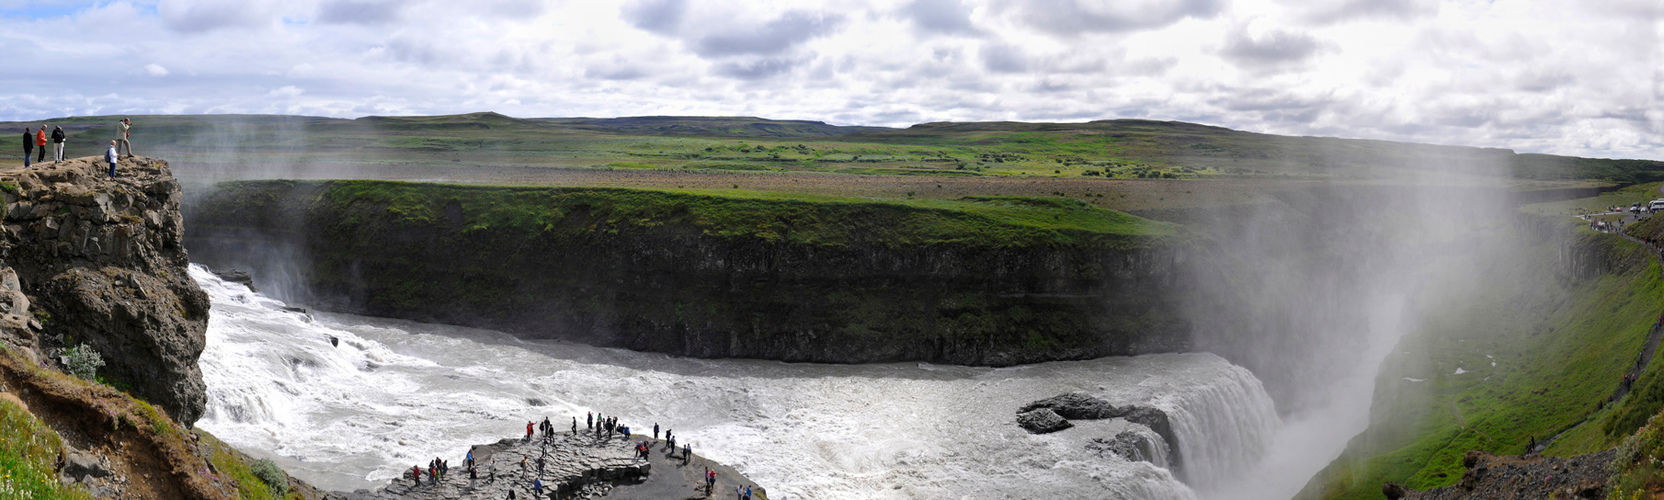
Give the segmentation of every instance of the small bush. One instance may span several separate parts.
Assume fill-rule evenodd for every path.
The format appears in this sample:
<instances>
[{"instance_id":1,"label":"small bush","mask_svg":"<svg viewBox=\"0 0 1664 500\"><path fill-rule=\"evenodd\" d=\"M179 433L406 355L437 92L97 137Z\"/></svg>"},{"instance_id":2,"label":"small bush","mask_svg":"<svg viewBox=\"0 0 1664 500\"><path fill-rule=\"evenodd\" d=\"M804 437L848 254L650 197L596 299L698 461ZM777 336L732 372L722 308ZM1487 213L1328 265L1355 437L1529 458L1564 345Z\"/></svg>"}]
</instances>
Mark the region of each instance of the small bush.
<instances>
[{"instance_id":1,"label":"small bush","mask_svg":"<svg viewBox=\"0 0 1664 500\"><path fill-rule=\"evenodd\" d=\"M274 493L277 498L286 495L288 488L288 480L285 474L272 460L266 459L261 459L254 462L251 467L253 474L268 485Z\"/></svg>"},{"instance_id":2,"label":"small bush","mask_svg":"<svg viewBox=\"0 0 1664 500\"><path fill-rule=\"evenodd\" d=\"M65 366L72 374L87 380L94 380L97 374L97 370L106 364L99 353L85 344L81 344L67 349L64 355Z\"/></svg>"}]
</instances>

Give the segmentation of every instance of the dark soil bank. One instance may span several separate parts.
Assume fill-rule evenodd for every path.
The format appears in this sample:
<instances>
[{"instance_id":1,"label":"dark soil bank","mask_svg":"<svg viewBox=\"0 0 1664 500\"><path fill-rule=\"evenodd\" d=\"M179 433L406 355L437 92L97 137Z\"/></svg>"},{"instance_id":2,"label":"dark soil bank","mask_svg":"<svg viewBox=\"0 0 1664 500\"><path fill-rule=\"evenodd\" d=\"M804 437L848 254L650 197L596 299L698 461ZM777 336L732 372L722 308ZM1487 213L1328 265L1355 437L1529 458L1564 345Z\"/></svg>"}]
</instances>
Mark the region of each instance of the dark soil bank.
<instances>
[{"instance_id":1,"label":"dark soil bank","mask_svg":"<svg viewBox=\"0 0 1664 500\"><path fill-rule=\"evenodd\" d=\"M1024 225L982 217L980 205L957 211L874 203L739 200L705 194L581 188L494 188L371 182L270 182L226 183L187 202L188 245L196 262L252 270L261 289L329 310L498 329L527 338L553 338L696 357L734 357L845 363L915 360L960 364L995 365L1185 350L1191 329L1177 306L1185 292L1176 271L1184 255L1146 221L1088 206L1018 207L1007 210L1042 221ZM1072 217L1087 221L1089 231L1067 226ZM1058 203L1017 200L997 204Z\"/></svg>"}]
</instances>

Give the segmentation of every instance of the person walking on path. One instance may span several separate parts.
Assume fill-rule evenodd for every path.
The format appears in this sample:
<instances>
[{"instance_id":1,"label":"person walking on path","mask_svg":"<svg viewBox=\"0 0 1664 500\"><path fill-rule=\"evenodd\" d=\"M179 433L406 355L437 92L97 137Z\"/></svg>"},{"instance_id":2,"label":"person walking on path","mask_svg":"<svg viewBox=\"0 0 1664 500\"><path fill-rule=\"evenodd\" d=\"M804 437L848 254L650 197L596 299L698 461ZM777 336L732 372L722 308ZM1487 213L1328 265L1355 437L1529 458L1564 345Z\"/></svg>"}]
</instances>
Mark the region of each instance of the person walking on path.
<instances>
[{"instance_id":1,"label":"person walking on path","mask_svg":"<svg viewBox=\"0 0 1664 500\"><path fill-rule=\"evenodd\" d=\"M55 152L54 154L55 162L60 162L64 161L64 151L66 135L61 126L55 126L51 135L51 139L54 145Z\"/></svg>"},{"instance_id":2,"label":"person walking on path","mask_svg":"<svg viewBox=\"0 0 1664 500\"><path fill-rule=\"evenodd\" d=\"M33 152L34 143L31 131L30 129L26 127L23 133L23 142L24 156L23 154L24 165L27 169L31 164L31 159Z\"/></svg>"},{"instance_id":3,"label":"person walking on path","mask_svg":"<svg viewBox=\"0 0 1664 500\"><path fill-rule=\"evenodd\" d=\"M44 162L47 152L47 137L46 126L42 125L38 131L35 138L35 142L38 149L37 157L35 162L40 163Z\"/></svg>"},{"instance_id":4,"label":"person walking on path","mask_svg":"<svg viewBox=\"0 0 1664 500\"><path fill-rule=\"evenodd\" d=\"M658 440L660 431L659 423L655 423L653 427L653 436L654 440Z\"/></svg>"},{"instance_id":5,"label":"person walking on path","mask_svg":"<svg viewBox=\"0 0 1664 500\"><path fill-rule=\"evenodd\" d=\"M109 164L109 176L113 179L116 175L116 168L119 156L118 157L116 141L111 141L111 144L104 157Z\"/></svg>"},{"instance_id":6,"label":"person walking on path","mask_svg":"<svg viewBox=\"0 0 1664 500\"><path fill-rule=\"evenodd\" d=\"M130 136L131 124L130 119L125 118L118 123L118 134L117 143L125 147L127 156L133 156L130 141Z\"/></svg>"}]
</instances>

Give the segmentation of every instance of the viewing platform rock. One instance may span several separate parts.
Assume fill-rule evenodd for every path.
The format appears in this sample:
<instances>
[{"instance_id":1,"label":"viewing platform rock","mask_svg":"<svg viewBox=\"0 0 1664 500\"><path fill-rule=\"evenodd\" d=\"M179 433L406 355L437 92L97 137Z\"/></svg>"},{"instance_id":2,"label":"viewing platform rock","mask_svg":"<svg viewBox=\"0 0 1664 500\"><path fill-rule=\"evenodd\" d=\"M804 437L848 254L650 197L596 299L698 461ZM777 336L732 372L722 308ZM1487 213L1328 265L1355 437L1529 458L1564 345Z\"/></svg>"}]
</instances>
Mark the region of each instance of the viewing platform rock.
<instances>
[{"instance_id":1,"label":"viewing platform rock","mask_svg":"<svg viewBox=\"0 0 1664 500\"><path fill-rule=\"evenodd\" d=\"M422 474L418 481L407 468L400 478L377 490L362 489L351 493L336 493L334 497L352 500L419 500L506 499L511 490L518 499L698 499L707 498L703 477L707 468L717 473L717 479L710 498L732 498L738 486L751 486L754 499L767 499L764 489L729 467L714 463L695 454L684 464L681 449L670 449L665 441L639 435L628 438L615 434L610 437L581 430L577 435L560 431L545 439L541 434L531 439L505 439L493 444L475 445L471 449L476 461L476 477L471 479L463 459L450 458L449 469L442 479L435 481L428 474L427 460L422 460ZM645 460L635 453L636 445L644 442L651 447ZM535 490L535 480L541 480L544 487L540 495ZM539 457L545 461L540 471L537 464Z\"/></svg>"}]
</instances>

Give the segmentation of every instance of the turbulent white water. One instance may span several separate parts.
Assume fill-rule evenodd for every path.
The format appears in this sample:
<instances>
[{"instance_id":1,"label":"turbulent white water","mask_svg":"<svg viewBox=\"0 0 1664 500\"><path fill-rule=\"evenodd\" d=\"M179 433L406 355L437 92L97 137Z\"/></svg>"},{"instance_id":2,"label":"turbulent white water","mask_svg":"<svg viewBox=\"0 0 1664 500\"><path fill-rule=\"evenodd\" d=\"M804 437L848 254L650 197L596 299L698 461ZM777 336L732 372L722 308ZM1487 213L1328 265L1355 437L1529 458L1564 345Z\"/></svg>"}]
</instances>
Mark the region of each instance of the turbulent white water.
<instances>
[{"instance_id":1,"label":"turbulent white water","mask_svg":"<svg viewBox=\"0 0 1664 500\"><path fill-rule=\"evenodd\" d=\"M1133 425L1120 420L1080 421L1075 428L1048 435L1031 435L1014 425L1014 410L1027 402L1069 391L1083 390L1118 404L1138 403L1164 409L1172 419L1186 481L1214 497L1258 460L1279 423L1271 401L1252 374L1211 354L1156 355L999 368L975 368L924 364L824 365L748 360L699 360L551 342L523 342L500 332L342 315L319 315L317 319L281 309L284 304L222 281L194 266L190 272L213 298L207 346L201 361L209 393L209 410L199 425L242 449L278 459L291 473L332 490L377 487L407 468L436 456L458 458L468 445L520 435L527 421L549 417L562 430L589 411L615 415L636 429L670 428L700 454L731 465L769 488L772 498L1011 498L1061 495L1109 498L1190 499L1198 494L1165 469L1150 464L1096 456L1084 448L1094 438L1109 438Z\"/></svg>"}]
</instances>

